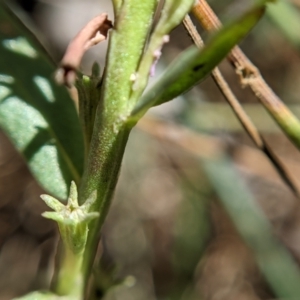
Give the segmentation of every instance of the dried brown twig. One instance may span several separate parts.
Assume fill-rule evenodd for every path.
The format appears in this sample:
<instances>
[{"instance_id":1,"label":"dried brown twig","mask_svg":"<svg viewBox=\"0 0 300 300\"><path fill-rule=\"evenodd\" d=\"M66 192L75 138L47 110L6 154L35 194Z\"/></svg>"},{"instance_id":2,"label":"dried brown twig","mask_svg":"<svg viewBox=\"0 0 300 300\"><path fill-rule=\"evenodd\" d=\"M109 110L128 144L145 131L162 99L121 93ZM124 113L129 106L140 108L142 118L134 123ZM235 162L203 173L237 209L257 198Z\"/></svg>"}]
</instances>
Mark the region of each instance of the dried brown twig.
<instances>
[{"instance_id":1,"label":"dried brown twig","mask_svg":"<svg viewBox=\"0 0 300 300\"><path fill-rule=\"evenodd\" d=\"M258 148L263 151L273 164L276 169L281 177L284 181L292 190L300 198L300 193L297 187L294 183L292 177L287 169L262 136L242 107L238 100L228 85L222 74L218 68L215 68L212 72L212 77L227 101L233 110L235 114L250 137ZM200 35L196 29L189 16L186 16L183 22L184 25L195 44L200 48L202 48L204 44L202 39ZM220 27L218 20L215 20L216 27Z\"/></svg>"},{"instance_id":2,"label":"dried brown twig","mask_svg":"<svg viewBox=\"0 0 300 300\"><path fill-rule=\"evenodd\" d=\"M227 58L235 68L237 74L239 75L242 87L249 86L255 95L268 111L292 142L300 149L300 122L296 117L267 84L261 75L259 71L246 56L237 45L230 53ZM197 0L192 10L192 12L206 30L210 31L214 31L220 28L221 24L218 18L205 0Z\"/></svg>"}]
</instances>

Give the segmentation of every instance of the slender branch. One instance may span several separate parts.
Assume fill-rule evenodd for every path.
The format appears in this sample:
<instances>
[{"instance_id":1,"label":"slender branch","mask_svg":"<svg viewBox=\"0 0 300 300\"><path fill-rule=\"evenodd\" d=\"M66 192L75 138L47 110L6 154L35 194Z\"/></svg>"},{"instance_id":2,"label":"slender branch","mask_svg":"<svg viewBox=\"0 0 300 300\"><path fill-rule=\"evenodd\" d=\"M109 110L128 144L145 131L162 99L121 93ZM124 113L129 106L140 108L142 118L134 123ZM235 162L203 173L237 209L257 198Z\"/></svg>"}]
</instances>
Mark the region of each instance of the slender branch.
<instances>
[{"instance_id":1,"label":"slender branch","mask_svg":"<svg viewBox=\"0 0 300 300\"><path fill-rule=\"evenodd\" d=\"M261 75L259 71L245 55L240 48L236 46L230 53L227 58L235 68L237 74L239 75L242 87L249 86L255 95L268 111L286 134L295 145L300 149L300 122L268 85ZM214 31L220 28L222 25L218 18L205 0L197 0L192 10L192 12L206 30L210 31Z\"/></svg>"},{"instance_id":2,"label":"slender branch","mask_svg":"<svg viewBox=\"0 0 300 300\"><path fill-rule=\"evenodd\" d=\"M230 88L219 69L220 68L215 68L212 72L212 76L215 82L228 103L246 131L256 146L261 150L262 150L272 163L285 183L287 184L298 197L300 197L300 192L294 182L289 172L279 158L273 151L266 141L259 132L255 126L250 118L244 110L240 103ZM204 46L203 40L198 32L189 16L187 15L184 20L183 23L189 34L193 40L196 45L200 48Z\"/></svg>"}]
</instances>

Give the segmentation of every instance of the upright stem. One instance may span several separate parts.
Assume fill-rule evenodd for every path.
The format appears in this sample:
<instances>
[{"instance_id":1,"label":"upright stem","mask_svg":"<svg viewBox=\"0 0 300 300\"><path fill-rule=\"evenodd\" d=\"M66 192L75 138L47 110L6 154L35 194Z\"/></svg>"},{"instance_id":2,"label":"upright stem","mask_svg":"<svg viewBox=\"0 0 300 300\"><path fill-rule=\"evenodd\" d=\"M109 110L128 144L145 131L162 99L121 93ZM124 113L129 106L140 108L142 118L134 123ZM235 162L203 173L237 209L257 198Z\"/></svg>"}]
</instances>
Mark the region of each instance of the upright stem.
<instances>
[{"instance_id":1,"label":"upright stem","mask_svg":"<svg viewBox=\"0 0 300 300\"><path fill-rule=\"evenodd\" d=\"M72 296L72 299L81 299L84 291L84 284L82 268L83 257L88 235L88 223L100 215L96 212L90 212L90 209L96 200L96 193L92 193L85 201L83 205L79 206L78 201L78 193L76 185L73 181L70 187L69 197L66 205L62 204L60 201L49 195L41 195L41 197L45 202L53 211L44 212L43 215L46 218L51 219L57 222L62 240L63 248L63 255L61 259L61 265L56 284L56 291L59 295L66 296Z\"/></svg>"},{"instance_id":2,"label":"upright stem","mask_svg":"<svg viewBox=\"0 0 300 300\"><path fill-rule=\"evenodd\" d=\"M57 283L56 287L56 291L58 295L73 295L75 299L81 299L83 291L83 283L84 285L83 275L81 269L83 258L83 252L75 254L67 247L64 247L64 253L62 259L62 264L59 270L56 281Z\"/></svg>"},{"instance_id":3,"label":"upright stem","mask_svg":"<svg viewBox=\"0 0 300 300\"><path fill-rule=\"evenodd\" d=\"M130 132L130 128L120 129L118 134L114 136L112 132L110 138L111 143L106 143L105 138L102 139L102 144L99 140L99 144L108 147L100 154L94 150L97 154L96 158L101 156L101 160L95 161L95 165L90 170L91 174L95 174L85 177L87 186L81 186L86 189L93 188L93 184L97 184L98 198L100 205L94 208L94 210L98 209L100 216L98 219L91 222L89 227L90 229L87 242L83 264L83 274L87 280L93 263L95 253L100 236L100 230L107 214L117 182L121 164L127 141ZM97 174L91 172L97 172L97 167L100 164L102 172L96 177ZM96 153L91 152L92 156Z\"/></svg>"},{"instance_id":4,"label":"upright stem","mask_svg":"<svg viewBox=\"0 0 300 300\"><path fill-rule=\"evenodd\" d=\"M157 4L157 0L146 0L142 1L126 0L119 7L120 1L115 1L118 16L109 43L109 47L105 74L101 91L101 98L97 108L89 153L79 192L79 202L84 201L92 192L97 191L97 199L95 204L91 207L91 211L99 212L100 216L97 220L90 223L87 243L84 255L83 268L85 279L88 279L97 245L99 238L100 230L108 210L117 181L121 163L130 131L132 127L127 124L127 119L136 101L129 101L132 90L133 82L132 78L138 67L147 37L152 24L153 15Z\"/></svg>"}]
</instances>

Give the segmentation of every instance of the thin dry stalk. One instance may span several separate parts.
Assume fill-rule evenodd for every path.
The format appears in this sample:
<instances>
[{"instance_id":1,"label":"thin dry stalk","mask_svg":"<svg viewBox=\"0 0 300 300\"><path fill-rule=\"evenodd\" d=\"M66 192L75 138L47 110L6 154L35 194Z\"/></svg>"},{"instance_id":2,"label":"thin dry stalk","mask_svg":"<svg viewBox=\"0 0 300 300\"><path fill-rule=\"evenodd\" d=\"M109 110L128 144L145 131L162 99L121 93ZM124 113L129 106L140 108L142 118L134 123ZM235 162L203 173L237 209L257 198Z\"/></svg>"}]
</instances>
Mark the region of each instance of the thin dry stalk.
<instances>
[{"instance_id":1,"label":"thin dry stalk","mask_svg":"<svg viewBox=\"0 0 300 300\"><path fill-rule=\"evenodd\" d=\"M219 69L220 68L215 68L212 72L212 76L215 82L223 95L231 107L233 111L241 123L245 130L258 148L263 151L273 164L279 174L283 180L292 190L299 198L300 192L294 183L292 178L289 172L279 158L264 139L255 126L250 118L246 113L238 100L230 88ZM196 45L200 48L204 46L203 40L198 32L195 27L189 16L187 15L184 20L183 23L186 29ZM219 22L215 22L217 26Z\"/></svg>"},{"instance_id":2,"label":"thin dry stalk","mask_svg":"<svg viewBox=\"0 0 300 300\"><path fill-rule=\"evenodd\" d=\"M300 149L300 122L268 85L261 75L259 71L245 55L236 45L227 57L231 63L235 68L237 74L239 75L242 87L249 86L255 95L269 112L294 144ZM214 31L220 28L222 25L218 18L205 0L197 0L192 10L192 12L206 30L210 31Z\"/></svg>"}]
</instances>

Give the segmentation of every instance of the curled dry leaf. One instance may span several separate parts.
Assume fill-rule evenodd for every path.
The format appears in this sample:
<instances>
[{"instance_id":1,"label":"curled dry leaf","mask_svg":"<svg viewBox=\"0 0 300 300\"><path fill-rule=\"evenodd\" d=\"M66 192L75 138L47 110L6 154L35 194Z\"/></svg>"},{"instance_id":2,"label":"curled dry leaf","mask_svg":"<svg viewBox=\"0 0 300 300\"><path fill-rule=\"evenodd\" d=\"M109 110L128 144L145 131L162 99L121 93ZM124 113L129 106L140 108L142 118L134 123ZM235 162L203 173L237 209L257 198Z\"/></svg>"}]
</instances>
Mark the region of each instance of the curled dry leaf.
<instances>
[{"instance_id":1,"label":"curled dry leaf","mask_svg":"<svg viewBox=\"0 0 300 300\"><path fill-rule=\"evenodd\" d=\"M60 84L64 84L69 87L73 85L75 81L76 75L76 71L79 67L82 58L84 54L88 49L97 44L103 41L107 38L108 30L113 27L112 22L108 19L108 15L106 13L102 13L94 18L89 22L85 26L74 38L69 44L60 64L60 67L57 71L55 77L56 81Z\"/></svg>"}]
</instances>

